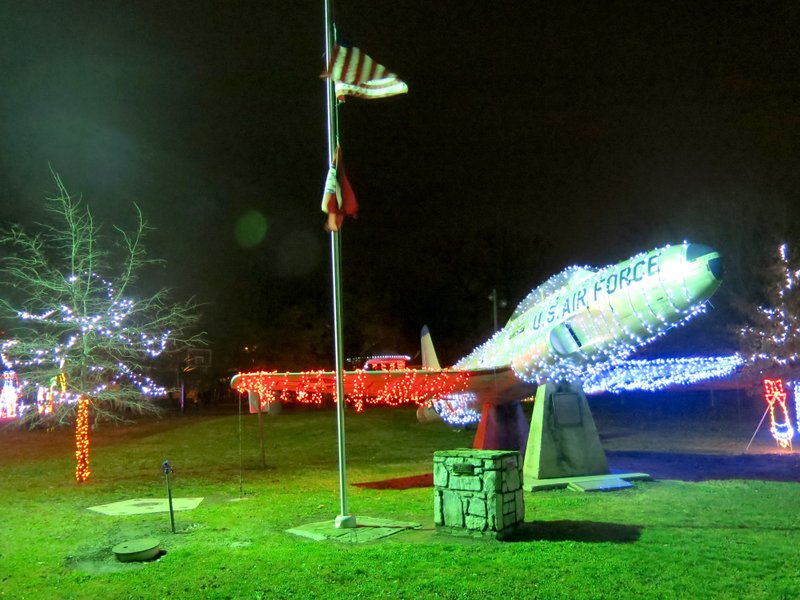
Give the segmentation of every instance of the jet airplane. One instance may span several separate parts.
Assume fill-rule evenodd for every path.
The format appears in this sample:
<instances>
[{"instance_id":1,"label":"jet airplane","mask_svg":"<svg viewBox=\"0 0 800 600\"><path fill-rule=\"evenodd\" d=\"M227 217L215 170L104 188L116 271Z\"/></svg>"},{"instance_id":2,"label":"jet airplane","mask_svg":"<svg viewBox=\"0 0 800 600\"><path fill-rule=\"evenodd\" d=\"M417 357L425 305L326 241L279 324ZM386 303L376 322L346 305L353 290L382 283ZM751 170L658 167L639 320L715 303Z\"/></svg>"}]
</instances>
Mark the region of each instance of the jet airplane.
<instances>
[{"instance_id":1,"label":"jet airplane","mask_svg":"<svg viewBox=\"0 0 800 600\"><path fill-rule=\"evenodd\" d=\"M360 370L344 372L344 386L347 399L359 409L365 403L400 404L414 402L420 405L417 414L420 422L440 417L452 424L466 424L480 420L479 434L492 413L487 407L502 409L532 395L537 385L547 382L584 382L603 373L624 368L626 360L639 348L700 313L722 282L722 265L719 253L706 245L685 243L642 252L624 261L604 268L569 267L532 290L518 305L505 327L450 368L440 368L427 328L423 328L421 343L422 369ZM281 373L260 371L235 375L230 385L240 391L258 392L262 399L293 391L299 401L320 400L324 394L334 393L335 372ZM716 377L730 372L736 367L735 361L713 373ZM697 372L693 380L703 379L704 373ZM689 360L685 369L698 368Z\"/></svg>"}]
</instances>

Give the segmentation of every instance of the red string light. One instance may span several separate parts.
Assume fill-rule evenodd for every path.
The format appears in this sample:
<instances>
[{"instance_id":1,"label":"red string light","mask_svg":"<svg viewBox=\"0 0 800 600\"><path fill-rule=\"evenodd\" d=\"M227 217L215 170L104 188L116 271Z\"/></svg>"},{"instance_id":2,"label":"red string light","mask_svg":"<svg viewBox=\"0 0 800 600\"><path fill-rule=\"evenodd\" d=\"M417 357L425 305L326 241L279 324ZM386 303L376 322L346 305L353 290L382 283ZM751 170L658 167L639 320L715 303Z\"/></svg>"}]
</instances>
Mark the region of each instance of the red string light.
<instances>
[{"instance_id":1,"label":"red string light","mask_svg":"<svg viewBox=\"0 0 800 600\"><path fill-rule=\"evenodd\" d=\"M781 448L791 448L791 442L794 432L792 427L786 402L788 394L784 389L782 379L770 380L772 379L763 379L765 400L768 402L771 422L771 426L770 430L775 440ZM776 418L776 403L784 416L782 422L778 422Z\"/></svg>"},{"instance_id":2,"label":"red string light","mask_svg":"<svg viewBox=\"0 0 800 600\"><path fill-rule=\"evenodd\" d=\"M77 463L76 466L76 482L82 483L87 481L91 473L89 466L89 410L90 402L88 398L82 397L78 401L76 422L75 437L76 447L75 454Z\"/></svg>"},{"instance_id":3,"label":"red string light","mask_svg":"<svg viewBox=\"0 0 800 600\"><path fill-rule=\"evenodd\" d=\"M367 398L366 389L366 377L364 374L363 370L356 370L353 383L353 392L346 396L346 401L350 401L354 406L356 412L363 412L364 404Z\"/></svg>"},{"instance_id":4,"label":"red string light","mask_svg":"<svg viewBox=\"0 0 800 600\"><path fill-rule=\"evenodd\" d=\"M406 404L420 405L467 390L469 381L469 373L459 370L450 370L438 372L408 369L394 369L380 372L374 371L358 370L344 374L345 401L352 406L356 412L360 412L368 405L381 405L394 407ZM239 373L234 387L238 392L257 392L263 409L271 401L295 402L320 406L323 402L325 394L333 394L335 390L335 373L322 371L309 371L297 373L278 373L274 371Z\"/></svg>"}]
</instances>

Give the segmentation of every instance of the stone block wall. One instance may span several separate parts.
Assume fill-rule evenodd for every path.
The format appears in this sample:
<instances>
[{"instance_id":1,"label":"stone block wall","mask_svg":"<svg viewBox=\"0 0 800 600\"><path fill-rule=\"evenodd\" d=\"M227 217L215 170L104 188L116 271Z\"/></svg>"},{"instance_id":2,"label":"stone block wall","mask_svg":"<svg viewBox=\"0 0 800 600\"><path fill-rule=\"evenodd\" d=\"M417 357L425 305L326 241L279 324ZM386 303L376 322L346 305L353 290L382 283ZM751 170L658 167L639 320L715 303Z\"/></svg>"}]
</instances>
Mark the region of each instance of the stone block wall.
<instances>
[{"instance_id":1,"label":"stone block wall","mask_svg":"<svg viewBox=\"0 0 800 600\"><path fill-rule=\"evenodd\" d=\"M519 452L513 451L460 449L434 452L434 519L437 529L458 534L504 537L513 532L524 520L524 504L522 486L522 464Z\"/></svg>"}]
</instances>

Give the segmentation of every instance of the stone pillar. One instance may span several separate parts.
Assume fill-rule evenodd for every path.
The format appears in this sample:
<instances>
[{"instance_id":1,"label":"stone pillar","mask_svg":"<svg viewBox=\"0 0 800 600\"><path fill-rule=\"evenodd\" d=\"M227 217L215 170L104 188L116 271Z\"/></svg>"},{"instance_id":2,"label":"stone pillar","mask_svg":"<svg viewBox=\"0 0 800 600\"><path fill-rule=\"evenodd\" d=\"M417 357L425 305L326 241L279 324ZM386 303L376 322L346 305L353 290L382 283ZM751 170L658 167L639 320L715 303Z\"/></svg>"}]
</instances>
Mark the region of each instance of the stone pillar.
<instances>
[{"instance_id":1,"label":"stone pillar","mask_svg":"<svg viewBox=\"0 0 800 600\"><path fill-rule=\"evenodd\" d=\"M522 488L522 466L519 452L490 450L459 449L434 452L434 519L437 530L464 535L490 536L499 538L508 537L524 520L524 502Z\"/></svg>"}]
</instances>

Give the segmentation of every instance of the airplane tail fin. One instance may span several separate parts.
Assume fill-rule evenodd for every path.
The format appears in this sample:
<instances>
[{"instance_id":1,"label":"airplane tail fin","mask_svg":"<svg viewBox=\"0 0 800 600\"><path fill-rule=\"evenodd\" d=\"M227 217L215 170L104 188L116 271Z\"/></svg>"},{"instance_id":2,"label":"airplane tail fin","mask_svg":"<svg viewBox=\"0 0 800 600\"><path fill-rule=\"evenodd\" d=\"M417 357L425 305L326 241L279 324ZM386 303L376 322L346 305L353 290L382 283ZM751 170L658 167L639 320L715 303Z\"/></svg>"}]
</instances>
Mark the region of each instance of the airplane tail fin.
<instances>
[{"instance_id":1,"label":"airplane tail fin","mask_svg":"<svg viewBox=\"0 0 800 600\"><path fill-rule=\"evenodd\" d=\"M427 325L424 325L421 331L421 338L420 342L421 346L421 353L423 369L438 370L442 370L438 360Z\"/></svg>"}]
</instances>

